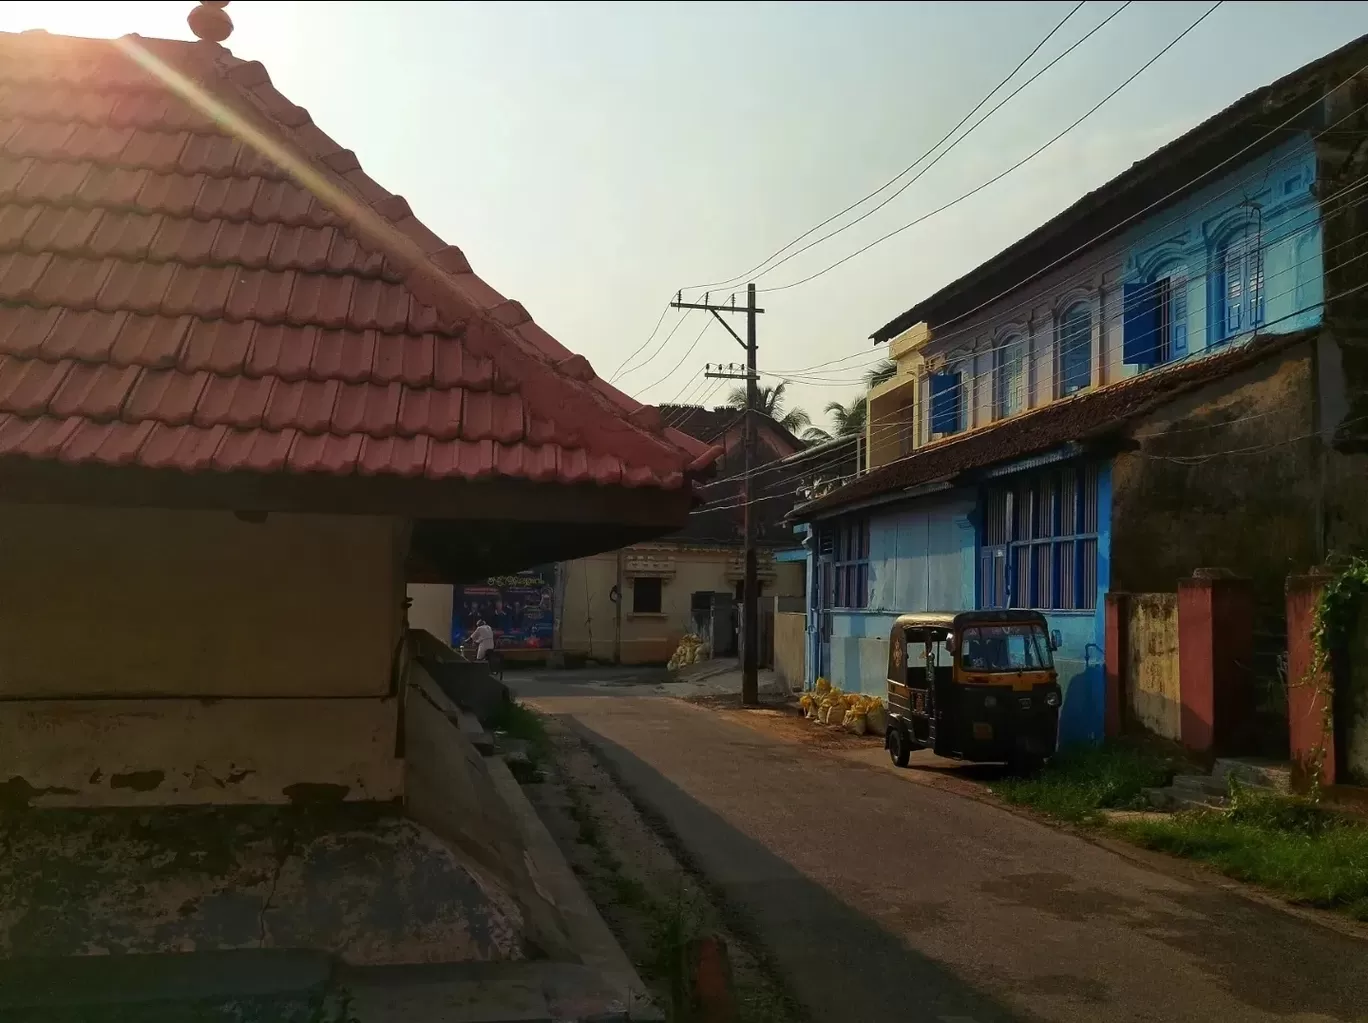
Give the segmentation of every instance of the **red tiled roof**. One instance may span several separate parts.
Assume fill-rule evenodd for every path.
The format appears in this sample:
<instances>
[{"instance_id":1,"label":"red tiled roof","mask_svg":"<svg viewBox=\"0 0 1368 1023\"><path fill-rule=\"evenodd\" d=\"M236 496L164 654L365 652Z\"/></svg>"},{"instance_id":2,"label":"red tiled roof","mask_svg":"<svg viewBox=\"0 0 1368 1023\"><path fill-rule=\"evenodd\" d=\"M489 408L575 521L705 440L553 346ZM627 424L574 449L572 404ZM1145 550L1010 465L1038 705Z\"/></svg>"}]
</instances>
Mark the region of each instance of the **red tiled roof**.
<instances>
[{"instance_id":1,"label":"red tiled roof","mask_svg":"<svg viewBox=\"0 0 1368 1023\"><path fill-rule=\"evenodd\" d=\"M1087 442L1122 429L1127 423L1160 408L1183 395L1251 367L1269 357L1307 339L1316 329L1255 337L1247 343L1214 354L1198 356L1112 384L1087 390L1000 422L928 444L912 454L874 468L821 497L791 509L788 521L805 521L807 517L935 481L950 480L966 472L1044 452L1071 442Z\"/></svg>"},{"instance_id":2,"label":"red tiled roof","mask_svg":"<svg viewBox=\"0 0 1368 1023\"><path fill-rule=\"evenodd\" d=\"M463 255L420 223L403 199L384 190L301 109L277 93L260 63L241 61L216 44L137 39L93 40L29 33L0 35L0 457L169 469L423 476L434 479L493 477L676 488L710 464L717 451L661 424L659 414L618 391L473 273Z\"/></svg>"}]
</instances>

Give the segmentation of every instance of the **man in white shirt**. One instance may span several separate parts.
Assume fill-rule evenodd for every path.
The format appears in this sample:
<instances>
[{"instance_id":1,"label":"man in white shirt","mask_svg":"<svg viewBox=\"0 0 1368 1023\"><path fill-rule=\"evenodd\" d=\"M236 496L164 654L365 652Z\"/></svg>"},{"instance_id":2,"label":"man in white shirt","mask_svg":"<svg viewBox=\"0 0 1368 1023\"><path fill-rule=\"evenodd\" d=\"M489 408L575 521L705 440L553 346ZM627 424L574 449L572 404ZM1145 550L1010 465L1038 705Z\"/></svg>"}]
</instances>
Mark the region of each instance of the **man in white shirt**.
<instances>
[{"instance_id":1,"label":"man in white shirt","mask_svg":"<svg viewBox=\"0 0 1368 1023\"><path fill-rule=\"evenodd\" d=\"M477 626L471 635L471 640L476 644L476 651L475 660L480 661L485 660L489 652L495 646L494 635L491 628L482 619L477 622Z\"/></svg>"}]
</instances>

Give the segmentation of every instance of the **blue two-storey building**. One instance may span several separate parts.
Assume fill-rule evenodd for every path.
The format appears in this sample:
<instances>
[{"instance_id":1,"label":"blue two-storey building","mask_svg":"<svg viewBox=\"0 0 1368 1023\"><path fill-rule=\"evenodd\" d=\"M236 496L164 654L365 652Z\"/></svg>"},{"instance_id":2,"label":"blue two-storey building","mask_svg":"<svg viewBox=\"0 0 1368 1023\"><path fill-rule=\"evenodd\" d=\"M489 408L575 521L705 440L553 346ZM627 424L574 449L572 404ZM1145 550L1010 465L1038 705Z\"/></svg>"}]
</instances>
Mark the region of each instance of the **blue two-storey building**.
<instances>
[{"instance_id":1,"label":"blue two-storey building","mask_svg":"<svg viewBox=\"0 0 1368 1023\"><path fill-rule=\"evenodd\" d=\"M1368 44L1361 40L1246 98L1134 166L993 259L900 315L872 334L898 368L894 377L870 392L866 470L840 488L796 507L790 517L805 534L809 569L809 683L823 675L849 691L882 692L889 627L897 614L914 610L1012 607L1040 609L1060 641L1056 659L1065 693L1061 742L1100 739L1104 718L1105 599L1108 591L1168 589L1200 567L1219 565L1251 577L1269 614L1279 613L1282 578L1323 558L1332 545L1363 541L1362 513L1326 489L1326 480L1355 472L1352 452L1326 446L1344 427L1359 384L1339 371L1341 339L1322 327L1331 309L1355 301L1345 281L1368 278L1332 241L1347 232L1358 186L1346 178L1345 126L1334 88L1363 66ZM1268 523L1238 521L1236 513L1266 507L1270 485L1282 501ZM1338 273L1339 294L1327 291L1327 272ZM1343 508L1337 527L1326 522L1331 507Z\"/></svg>"}]
</instances>

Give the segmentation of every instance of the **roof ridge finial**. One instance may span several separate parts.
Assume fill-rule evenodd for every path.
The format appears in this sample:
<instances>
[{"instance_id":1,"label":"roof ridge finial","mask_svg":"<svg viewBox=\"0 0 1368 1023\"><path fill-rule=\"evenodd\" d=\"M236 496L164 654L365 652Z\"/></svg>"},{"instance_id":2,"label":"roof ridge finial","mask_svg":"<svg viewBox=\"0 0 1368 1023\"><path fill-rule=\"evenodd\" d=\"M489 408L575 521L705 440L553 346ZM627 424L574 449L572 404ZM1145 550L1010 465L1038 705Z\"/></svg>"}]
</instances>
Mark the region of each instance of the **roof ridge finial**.
<instances>
[{"instance_id":1,"label":"roof ridge finial","mask_svg":"<svg viewBox=\"0 0 1368 1023\"><path fill-rule=\"evenodd\" d=\"M200 40L221 45L231 35L234 25L224 9L229 0L203 0L188 14L187 21L193 34Z\"/></svg>"}]
</instances>

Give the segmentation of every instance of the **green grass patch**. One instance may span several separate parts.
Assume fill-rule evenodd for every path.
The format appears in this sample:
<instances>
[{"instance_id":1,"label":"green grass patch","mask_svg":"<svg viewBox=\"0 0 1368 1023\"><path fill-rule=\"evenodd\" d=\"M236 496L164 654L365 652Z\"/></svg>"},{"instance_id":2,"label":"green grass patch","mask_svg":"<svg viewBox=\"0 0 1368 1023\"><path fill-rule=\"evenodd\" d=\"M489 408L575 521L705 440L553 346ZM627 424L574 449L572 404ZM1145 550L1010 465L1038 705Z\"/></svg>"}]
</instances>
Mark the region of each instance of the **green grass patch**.
<instances>
[{"instance_id":1,"label":"green grass patch","mask_svg":"<svg viewBox=\"0 0 1368 1023\"><path fill-rule=\"evenodd\" d=\"M994 785L993 790L1009 802L1030 807L1071 822L1084 823L1095 820L1103 809L1132 809L1146 807L1143 788L1167 785L1177 767L1173 759L1150 750L1118 744L1104 744L1064 750L1033 777L1004 779Z\"/></svg>"},{"instance_id":2,"label":"green grass patch","mask_svg":"<svg viewBox=\"0 0 1368 1023\"><path fill-rule=\"evenodd\" d=\"M512 738L526 741L529 746L529 756L534 764L544 762L550 754L551 742L543 720L537 713L518 701L510 699L497 714L492 717L487 726L492 730L502 732Z\"/></svg>"},{"instance_id":3,"label":"green grass patch","mask_svg":"<svg viewBox=\"0 0 1368 1023\"><path fill-rule=\"evenodd\" d=\"M1236 791L1230 809L1181 813L1161 820L1128 822L1116 825L1117 832L1145 847L1207 863L1230 877L1269 888L1295 903L1344 912L1355 919L1368 920L1368 825L1325 809L1307 800L1244 791Z\"/></svg>"}]
</instances>

